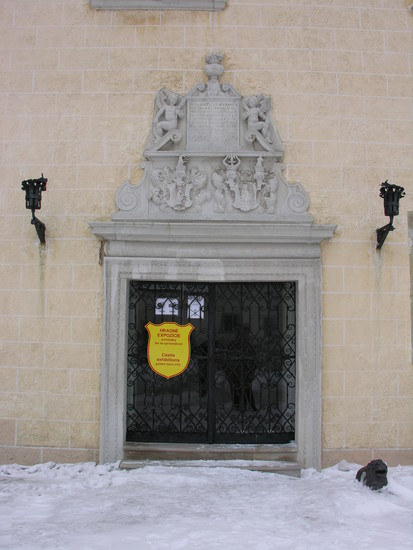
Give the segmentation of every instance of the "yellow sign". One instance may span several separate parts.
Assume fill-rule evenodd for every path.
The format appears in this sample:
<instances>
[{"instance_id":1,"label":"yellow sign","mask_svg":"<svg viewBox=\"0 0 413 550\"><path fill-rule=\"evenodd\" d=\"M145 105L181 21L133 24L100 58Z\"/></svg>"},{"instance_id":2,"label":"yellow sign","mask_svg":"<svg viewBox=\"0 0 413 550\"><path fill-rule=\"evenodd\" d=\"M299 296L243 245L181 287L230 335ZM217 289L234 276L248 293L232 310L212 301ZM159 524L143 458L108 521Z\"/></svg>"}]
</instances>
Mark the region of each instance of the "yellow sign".
<instances>
[{"instance_id":1,"label":"yellow sign","mask_svg":"<svg viewBox=\"0 0 413 550\"><path fill-rule=\"evenodd\" d=\"M147 355L149 364L153 371L163 377L169 379L182 373L186 368L190 359L190 335L194 328L193 324L179 325L174 322L164 322L160 324L155 324L149 321L145 326L149 334L149 338L147 350Z\"/></svg>"}]
</instances>

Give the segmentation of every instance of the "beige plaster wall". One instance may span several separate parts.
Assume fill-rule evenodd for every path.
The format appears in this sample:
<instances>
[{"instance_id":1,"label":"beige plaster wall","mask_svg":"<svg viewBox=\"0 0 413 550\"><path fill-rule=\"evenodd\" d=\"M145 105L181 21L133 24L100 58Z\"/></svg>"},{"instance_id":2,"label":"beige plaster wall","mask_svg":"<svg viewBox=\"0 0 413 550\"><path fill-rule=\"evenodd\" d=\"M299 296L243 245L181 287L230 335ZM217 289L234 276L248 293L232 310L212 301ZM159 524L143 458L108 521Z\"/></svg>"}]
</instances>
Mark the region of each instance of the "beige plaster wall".
<instances>
[{"instance_id":1,"label":"beige plaster wall","mask_svg":"<svg viewBox=\"0 0 413 550\"><path fill-rule=\"evenodd\" d=\"M378 455L392 463L413 463L413 373L411 361L410 281L407 212L413 210L412 27L411 0L229 0L224 12L184 12L94 11L87 0L0 0L0 138L1 142L0 351L0 462L21 462L97 460L99 432L99 386L102 300L102 269L99 264L100 246L88 229L87 220L108 219L115 209L114 198L117 187L127 178L137 184L141 174L139 165L150 126L155 93L162 85L183 94L204 77L202 69L205 54L214 49L225 53L226 79L244 95L262 92L272 97L274 119L285 146L286 175L290 181L299 179L311 196L310 210L317 223L335 223L339 227L333 240L323 245L323 454L324 466L345 458L363 463ZM378 186L386 179L407 189L394 232L390 234L380 254L375 251L375 229L386 223ZM39 217L47 226L46 247L40 246L19 186L23 179L40 177L42 171L49 180Z\"/></svg>"}]
</instances>

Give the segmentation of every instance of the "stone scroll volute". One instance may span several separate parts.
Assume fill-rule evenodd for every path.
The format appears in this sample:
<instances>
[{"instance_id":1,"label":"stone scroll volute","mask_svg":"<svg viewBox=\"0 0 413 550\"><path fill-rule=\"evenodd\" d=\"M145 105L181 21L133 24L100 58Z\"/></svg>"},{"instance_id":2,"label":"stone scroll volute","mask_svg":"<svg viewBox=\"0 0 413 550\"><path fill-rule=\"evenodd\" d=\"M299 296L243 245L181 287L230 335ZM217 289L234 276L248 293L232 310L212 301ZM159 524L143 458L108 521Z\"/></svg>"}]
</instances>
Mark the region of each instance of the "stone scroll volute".
<instances>
[{"instance_id":1,"label":"stone scroll volute","mask_svg":"<svg viewBox=\"0 0 413 550\"><path fill-rule=\"evenodd\" d=\"M198 84L184 95L162 87L155 96L151 131L145 149L144 175L138 186L126 182L117 190L116 203L119 211L112 216L114 220L170 219L207 220L235 220L239 219L298 222L311 222L312 218L307 211L309 202L307 193L298 182L290 185L283 176L283 148L279 134L272 120L271 98L263 93L243 97L230 85L220 81L224 71L222 54L212 53L206 56L204 70L208 81Z\"/></svg>"}]
</instances>

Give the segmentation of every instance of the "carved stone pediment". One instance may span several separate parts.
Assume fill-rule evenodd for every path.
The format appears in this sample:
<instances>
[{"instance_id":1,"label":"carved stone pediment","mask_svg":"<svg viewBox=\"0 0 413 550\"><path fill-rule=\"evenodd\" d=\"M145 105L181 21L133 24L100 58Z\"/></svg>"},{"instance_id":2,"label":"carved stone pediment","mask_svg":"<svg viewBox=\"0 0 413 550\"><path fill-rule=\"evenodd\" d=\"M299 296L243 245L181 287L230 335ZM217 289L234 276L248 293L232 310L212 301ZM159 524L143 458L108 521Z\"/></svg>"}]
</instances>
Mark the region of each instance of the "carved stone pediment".
<instances>
[{"instance_id":1,"label":"carved stone pediment","mask_svg":"<svg viewBox=\"0 0 413 550\"><path fill-rule=\"evenodd\" d=\"M114 220L166 219L213 220L238 219L299 222L308 222L313 219L307 212L309 201L307 193L299 183L289 184L283 176L283 149L280 137L271 117L271 98L261 93L244 98L231 85L220 82L224 71L222 54L213 53L206 56L205 70L207 82L198 84L184 96L162 87L156 95L151 132L144 153L146 160L143 164L144 175L140 184L135 186L126 181L117 192L116 201L119 212L113 215Z\"/></svg>"}]
</instances>

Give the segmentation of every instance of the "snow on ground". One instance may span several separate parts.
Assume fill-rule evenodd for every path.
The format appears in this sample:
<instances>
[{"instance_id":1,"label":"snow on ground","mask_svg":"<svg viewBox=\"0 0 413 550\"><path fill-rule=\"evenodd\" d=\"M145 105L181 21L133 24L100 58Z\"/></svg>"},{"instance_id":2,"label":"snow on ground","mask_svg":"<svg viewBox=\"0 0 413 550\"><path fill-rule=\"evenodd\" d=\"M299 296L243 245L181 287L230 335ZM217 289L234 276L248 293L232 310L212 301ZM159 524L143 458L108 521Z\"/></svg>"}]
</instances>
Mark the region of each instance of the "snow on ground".
<instances>
[{"instance_id":1,"label":"snow on ground","mask_svg":"<svg viewBox=\"0 0 413 550\"><path fill-rule=\"evenodd\" d=\"M50 463L30 467L14 465L0 466L0 549L118 550L137 550L224 550L367 549L405 550L413 547L413 466L390 468L387 487L377 493L354 480L359 465L343 462L324 471L304 470L300 478L198 463L193 466L175 466L152 463L132 471L120 470L117 464L95 466L91 463L57 465Z\"/></svg>"}]
</instances>

